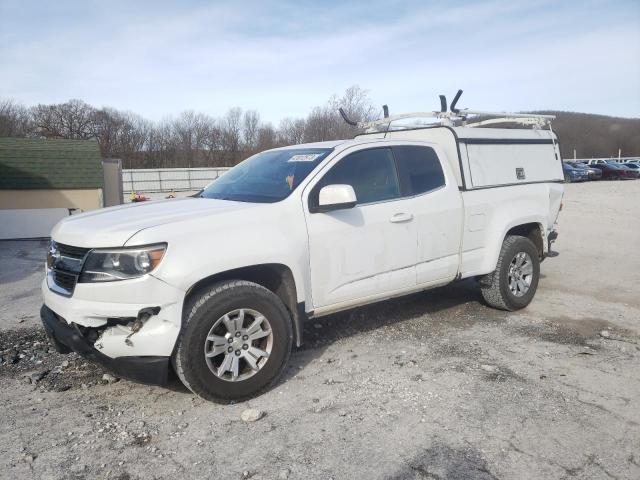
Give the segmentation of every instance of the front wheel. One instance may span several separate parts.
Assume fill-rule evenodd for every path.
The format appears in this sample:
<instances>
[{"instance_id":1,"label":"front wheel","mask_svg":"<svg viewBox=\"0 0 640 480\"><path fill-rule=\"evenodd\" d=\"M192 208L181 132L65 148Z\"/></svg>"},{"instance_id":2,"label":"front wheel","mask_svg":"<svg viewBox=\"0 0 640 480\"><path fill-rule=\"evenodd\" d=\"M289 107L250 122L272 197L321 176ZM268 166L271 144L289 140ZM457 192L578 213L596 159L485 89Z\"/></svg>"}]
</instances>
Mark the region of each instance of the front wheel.
<instances>
[{"instance_id":1,"label":"front wheel","mask_svg":"<svg viewBox=\"0 0 640 480\"><path fill-rule=\"evenodd\" d=\"M206 400L221 402L246 399L265 391L278 380L287 362L291 350L293 338L290 315L279 297L267 289L255 283L244 281L229 281L217 284L192 299L187 307L185 322L178 340L173 360L176 373L187 388Z\"/></svg>"},{"instance_id":2,"label":"front wheel","mask_svg":"<svg viewBox=\"0 0 640 480\"><path fill-rule=\"evenodd\" d=\"M495 271L480 280L482 294L486 302L492 307L509 311L513 311L526 307L534 297L538 284L540 268L539 252L533 242L525 237L513 235L506 237L503 243Z\"/></svg>"}]
</instances>

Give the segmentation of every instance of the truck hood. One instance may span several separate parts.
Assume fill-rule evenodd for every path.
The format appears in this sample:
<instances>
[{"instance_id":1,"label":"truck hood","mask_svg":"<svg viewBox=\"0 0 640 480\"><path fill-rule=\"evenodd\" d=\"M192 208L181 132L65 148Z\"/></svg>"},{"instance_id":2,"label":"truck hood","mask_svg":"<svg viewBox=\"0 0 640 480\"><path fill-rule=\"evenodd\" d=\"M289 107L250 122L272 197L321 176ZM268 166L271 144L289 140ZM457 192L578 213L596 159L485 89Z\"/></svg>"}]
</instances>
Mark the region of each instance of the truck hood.
<instances>
[{"instance_id":1,"label":"truck hood","mask_svg":"<svg viewBox=\"0 0 640 480\"><path fill-rule=\"evenodd\" d=\"M107 208L68 217L57 224L52 231L51 235L52 239L60 243L79 247L92 248L116 247L123 246L134 235L142 230L160 225L222 214L254 207L260 204L200 198L185 198L160 201L150 201Z\"/></svg>"}]
</instances>

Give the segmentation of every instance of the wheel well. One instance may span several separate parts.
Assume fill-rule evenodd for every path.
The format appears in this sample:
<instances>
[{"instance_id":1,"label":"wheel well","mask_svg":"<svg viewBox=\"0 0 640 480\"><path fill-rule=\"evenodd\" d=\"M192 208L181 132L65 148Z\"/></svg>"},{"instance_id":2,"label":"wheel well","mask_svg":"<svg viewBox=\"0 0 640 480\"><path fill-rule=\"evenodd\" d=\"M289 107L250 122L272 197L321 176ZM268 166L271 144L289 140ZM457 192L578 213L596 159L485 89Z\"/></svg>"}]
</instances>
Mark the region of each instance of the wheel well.
<instances>
[{"instance_id":1,"label":"wheel well","mask_svg":"<svg viewBox=\"0 0 640 480\"><path fill-rule=\"evenodd\" d=\"M518 235L523 236L529 238L533 242L537 249L541 259L544 255L544 247L543 242L542 231L539 224L534 222L520 225L513 227L508 231L506 235Z\"/></svg>"},{"instance_id":2,"label":"wheel well","mask_svg":"<svg viewBox=\"0 0 640 480\"><path fill-rule=\"evenodd\" d=\"M277 295L282 301L289 312L293 321L294 339L297 346L302 345L302 324L305 314L304 304L299 305L297 301L297 295L295 283L292 272L287 266L280 264L262 264L229 270L215 274L200 280L187 291L183 308L187 307L189 299L211 285L226 280L245 280L261 285ZM183 317L186 312L183 311Z\"/></svg>"}]
</instances>

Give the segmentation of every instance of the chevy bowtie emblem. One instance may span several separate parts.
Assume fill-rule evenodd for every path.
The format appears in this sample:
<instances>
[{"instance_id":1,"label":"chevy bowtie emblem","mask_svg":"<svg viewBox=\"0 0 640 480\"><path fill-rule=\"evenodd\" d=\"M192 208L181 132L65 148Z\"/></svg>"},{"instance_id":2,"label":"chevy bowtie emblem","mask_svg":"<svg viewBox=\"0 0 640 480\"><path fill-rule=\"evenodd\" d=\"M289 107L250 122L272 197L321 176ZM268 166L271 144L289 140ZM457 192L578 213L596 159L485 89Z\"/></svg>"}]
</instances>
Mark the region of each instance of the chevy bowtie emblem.
<instances>
[{"instance_id":1,"label":"chevy bowtie emblem","mask_svg":"<svg viewBox=\"0 0 640 480\"><path fill-rule=\"evenodd\" d=\"M49 246L47 262L48 266L51 268L55 265L60 258L60 251L59 251L56 243L52 241Z\"/></svg>"}]
</instances>

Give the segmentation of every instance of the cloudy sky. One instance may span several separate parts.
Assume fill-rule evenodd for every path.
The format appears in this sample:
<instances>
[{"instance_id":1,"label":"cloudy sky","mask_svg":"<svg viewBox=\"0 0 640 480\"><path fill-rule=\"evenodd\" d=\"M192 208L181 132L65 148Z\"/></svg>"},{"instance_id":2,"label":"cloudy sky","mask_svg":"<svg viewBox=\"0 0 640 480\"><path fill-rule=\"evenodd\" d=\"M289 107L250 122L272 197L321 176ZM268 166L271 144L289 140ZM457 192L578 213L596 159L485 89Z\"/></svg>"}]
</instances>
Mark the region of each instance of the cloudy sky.
<instances>
[{"instance_id":1,"label":"cloudy sky","mask_svg":"<svg viewBox=\"0 0 640 480\"><path fill-rule=\"evenodd\" d=\"M219 116L232 106L257 109L265 120L276 122L286 116L305 116L312 106L324 103L329 96L355 83L368 90L375 104L388 103L393 112L437 109L437 93L446 93L450 98L459 87L466 91L460 106L488 110L555 109L640 117L640 0L466 1L287 1L275 2L246 0L235 2L193 1L64 1L0 0L0 98L11 98L26 104L61 102L77 97L95 105L134 111L152 120L191 109Z\"/></svg>"}]
</instances>

